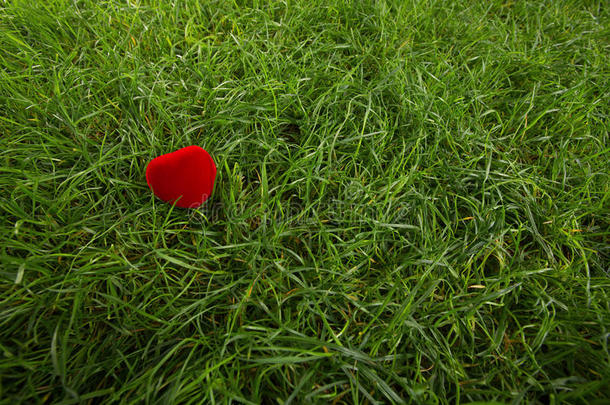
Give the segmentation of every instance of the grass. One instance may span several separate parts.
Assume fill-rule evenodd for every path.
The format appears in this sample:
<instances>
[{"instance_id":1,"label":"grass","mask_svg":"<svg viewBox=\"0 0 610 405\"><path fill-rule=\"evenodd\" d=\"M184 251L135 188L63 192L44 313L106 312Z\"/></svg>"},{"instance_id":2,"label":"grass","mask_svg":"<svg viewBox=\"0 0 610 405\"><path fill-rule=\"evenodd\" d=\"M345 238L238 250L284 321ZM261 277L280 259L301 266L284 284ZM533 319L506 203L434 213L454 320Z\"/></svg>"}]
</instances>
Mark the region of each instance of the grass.
<instances>
[{"instance_id":1,"label":"grass","mask_svg":"<svg viewBox=\"0 0 610 405\"><path fill-rule=\"evenodd\" d=\"M0 5L0 403L462 403L607 403L610 399L610 202L609 175L610 13L604 1L447 1L439 0L319 1L1 1ZM218 175L213 197L197 211L176 209L153 198L143 177L148 160L192 143L206 148L217 161Z\"/></svg>"}]
</instances>

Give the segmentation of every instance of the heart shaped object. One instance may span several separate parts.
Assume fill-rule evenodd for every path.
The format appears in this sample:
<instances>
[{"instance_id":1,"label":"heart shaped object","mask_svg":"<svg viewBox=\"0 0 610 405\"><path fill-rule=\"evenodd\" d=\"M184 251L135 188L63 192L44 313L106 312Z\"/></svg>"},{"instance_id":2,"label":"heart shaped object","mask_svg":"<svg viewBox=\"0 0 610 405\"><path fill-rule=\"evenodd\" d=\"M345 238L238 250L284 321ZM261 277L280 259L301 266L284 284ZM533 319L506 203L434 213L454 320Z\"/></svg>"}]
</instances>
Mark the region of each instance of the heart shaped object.
<instances>
[{"instance_id":1,"label":"heart shaped object","mask_svg":"<svg viewBox=\"0 0 610 405\"><path fill-rule=\"evenodd\" d=\"M213 160L209 153L199 146L192 145L155 158L149 162L146 171L147 182L154 194L162 200L183 208L196 208L209 198L212 192L217 171Z\"/></svg>"}]
</instances>

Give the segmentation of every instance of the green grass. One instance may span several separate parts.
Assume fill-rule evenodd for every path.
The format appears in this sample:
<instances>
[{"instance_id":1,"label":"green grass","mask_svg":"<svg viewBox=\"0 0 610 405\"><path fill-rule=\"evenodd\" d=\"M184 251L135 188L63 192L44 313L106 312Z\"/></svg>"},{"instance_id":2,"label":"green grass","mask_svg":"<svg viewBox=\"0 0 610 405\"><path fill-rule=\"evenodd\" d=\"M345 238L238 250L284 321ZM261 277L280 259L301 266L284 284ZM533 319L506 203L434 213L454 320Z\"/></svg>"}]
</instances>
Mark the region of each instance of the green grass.
<instances>
[{"instance_id":1,"label":"green grass","mask_svg":"<svg viewBox=\"0 0 610 405\"><path fill-rule=\"evenodd\" d=\"M610 148L610 11L604 1L452 1L432 0L326 1L9 1L0 3L0 403L461 403L475 402L603 404L610 400ZM213 197L198 210L174 209L154 198L143 176L148 160L192 143L206 148L217 162L218 176Z\"/></svg>"}]
</instances>

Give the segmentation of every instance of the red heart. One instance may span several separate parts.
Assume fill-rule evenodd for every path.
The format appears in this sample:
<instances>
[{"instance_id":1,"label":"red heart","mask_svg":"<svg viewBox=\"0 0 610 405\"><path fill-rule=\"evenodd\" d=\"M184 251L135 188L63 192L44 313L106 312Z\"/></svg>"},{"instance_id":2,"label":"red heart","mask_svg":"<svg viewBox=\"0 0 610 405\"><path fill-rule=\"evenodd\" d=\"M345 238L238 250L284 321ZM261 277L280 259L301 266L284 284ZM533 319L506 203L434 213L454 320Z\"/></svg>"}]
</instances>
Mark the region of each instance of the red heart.
<instances>
[{"instance_id":1,"label":"red heart","mask_svg":"<svg viewBox=\"0 0 610 405\"><path fill-rule=\"evenodd\" d=\"M183 208L196 208L209 198L213 189L216 173L216 167L212 158L203 148L193 145L178 150L155 158L148 164L146 171L147 182L154 194L162 200Z\"/></svg>"}]
</instances>

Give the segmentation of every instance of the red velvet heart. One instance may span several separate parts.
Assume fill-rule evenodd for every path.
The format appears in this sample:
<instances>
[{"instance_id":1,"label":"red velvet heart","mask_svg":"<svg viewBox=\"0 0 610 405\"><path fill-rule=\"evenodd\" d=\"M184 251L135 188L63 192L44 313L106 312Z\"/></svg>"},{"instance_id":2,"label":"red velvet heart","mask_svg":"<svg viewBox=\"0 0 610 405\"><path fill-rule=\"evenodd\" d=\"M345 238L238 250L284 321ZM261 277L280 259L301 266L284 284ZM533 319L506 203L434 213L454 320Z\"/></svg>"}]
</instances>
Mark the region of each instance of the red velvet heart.
<instances>
[{"instance_id":1,"label":"red velvet heart","mask_svg":"<svg viewBox=\"0 0 610 405\"><path fill-rule=\"evenodd\" d=\"M148 164L146 171L147 183L156 196L162 200L172 204L176 201L176 206L184 208L196 208L209 198L213 189L216 173L216 167L212 158L203 148L193 145L178 150L155 158Z\"/></svg>"}]
</instances>

